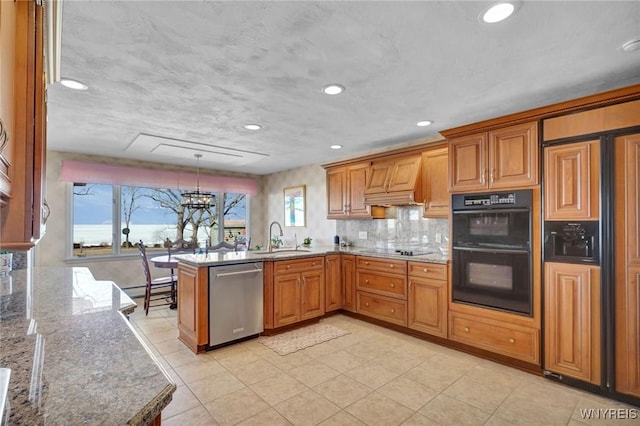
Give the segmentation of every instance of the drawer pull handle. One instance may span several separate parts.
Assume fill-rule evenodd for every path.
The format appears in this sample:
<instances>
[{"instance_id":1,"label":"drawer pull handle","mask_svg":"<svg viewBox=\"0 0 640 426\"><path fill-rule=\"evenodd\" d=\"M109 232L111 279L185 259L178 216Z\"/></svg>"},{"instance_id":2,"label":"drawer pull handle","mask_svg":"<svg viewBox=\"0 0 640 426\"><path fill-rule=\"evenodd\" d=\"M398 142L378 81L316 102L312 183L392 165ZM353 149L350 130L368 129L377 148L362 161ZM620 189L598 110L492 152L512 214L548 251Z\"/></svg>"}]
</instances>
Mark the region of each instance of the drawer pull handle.
<instances>
[{"instance_id":1,"label":"drawer pull handle","mask_svg":"<svg viewBox=\"0 0 640 426\"><path fill-rule=\"evenodd\" d=\"M369 265L369 262L367 261L363 262L366 264L364 265Z\"/></svg>"},{"instance_id":2,"label":"drawer pull handle","mask_svg":"<svg viewBox=\"0 0 640 426\"><path fill-rule=\"evenodd\" d=\"M395 284L394 283L390 283L390 287L393 288L395 288Z\"/></svg>"},{"instance_id":3,"label":"drawer pull handle","mask_svg":"<svg viewBox=\"0 0 640 426\"><path fill-rule=\"evenodd\" d=\"M508 341L509 343L513 344L515 343L515 339L513 338L509 338Z\"/></svg>"},{"instance_id":4,"label":"drawer pull handle","mask_svg":"<svg viewBox=\"0 0 640 426\"><path fill-rule=\"evenodd\" d=\"M428 271L428 268L424 268L423 271L425 273L429 272Z\"/></svg>"},{"instance_id":5,"label":"drawer pull handle","mask_svg":"<svg viewBox=\"0 0 640 426\"><path fill-rule=\"evenodd\" d=\"M395 313L395 309L392 308L391 311L392 315L393 314Z\"/></svg>"},{"instance_id":6,"label":"drawer pull handle","mask_svg":"<svg viewBox=\"0 0 640 426\"><path fill-rule=\"evenodd\" d=\"M368 307L369 307L369 303L367 302L365 302L365 306Z\"/></svg>"},{"instance_id":7,"label":"drawer pull handle","mask_svg":"<svg viewBox=\"0 0 640 426\"><path fill-rule=\"evenodd\" d=\"M469 327L465 327L464 330L467 334L468 333L470 332L470 328Z\"/></svg>"},{"instance_id":8,"label":"drawer pull handle","mask_svg":"<svg viewBox=\"0 0 640 426\"><path fill-rule=\"evenodd\" d=\"M367 279L365 279L365 283L368 284L369 282L369 280Z\"/></svg>"},{"instance_id":9,"label":"drawer pull handle","mask_svg":"<svg viewBox=\"0 0 640 426\"><path fill-rule=\"evenodd\" d=\"M389 265L389 266L392 270L394 267L394 265Z\"/></svg>"},{"instance_id":10,"label":"drawer pull handle","mask_svg":"<svg viewBox=\"0 0 640 426\"><path fill-rule=\"evenodd\" d=\"M290 265L286 265L286 269L290 269Z\"/></svg>"}]
</instances>

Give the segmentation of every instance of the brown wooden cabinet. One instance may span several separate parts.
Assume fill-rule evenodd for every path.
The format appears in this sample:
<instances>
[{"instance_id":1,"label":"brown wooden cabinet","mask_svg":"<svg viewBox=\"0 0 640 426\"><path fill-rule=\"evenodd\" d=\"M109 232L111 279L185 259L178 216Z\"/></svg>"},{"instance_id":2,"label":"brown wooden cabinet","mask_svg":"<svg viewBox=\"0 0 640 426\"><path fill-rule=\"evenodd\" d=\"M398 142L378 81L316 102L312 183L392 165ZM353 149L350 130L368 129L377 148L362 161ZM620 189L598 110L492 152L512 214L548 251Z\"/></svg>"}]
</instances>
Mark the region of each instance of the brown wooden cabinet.
<instances>
[{"instance_id":1,"label":"brown wooden cabinet","mask_svg":"<svg viewBox=\"0 0 640 426\"><path fill-rule=\"evenodd\" d=\"M3 2L2 19L3 23L0 27L0 45L4 58L0 66L0 114L4 135L0 135L0 206L4 206L0 212L1 242L2 249L17 250L28 250L43 236L48 210L44 196L46 138L46 118L43 40L43 7L31 1Z\"/></svg>"},{"instance_id":2,"label":"brown wooden cabinet","mask_svg":"<svg viewBox=\"0 0 640 426\"><path fill-rule=\"evenodd\" d=\"M178 311L178 329L179 333L178 338L190 349L196 353L205 351L209 341L208 317L208 305L209 299L208 295L209 271L208 266L197 267L179 262L178 269L178 285L177 289Z\"/></svg>"},{"instance_id":3,"label":"brown wooden cabinet","mask_svg":"<svg viewBox=\"0 0 640 426\"><path fill-rule=\"evenodd\" d=\"M326 173L327 189L328 210L327 219L354 219L371 218L371 207L364 204L364 192L369 171L369 162L362 162L334 168L327 169Z\"/></svg>"},{"instance_id":4,"label":"brown wooden cabinet","mask_svg":"<svg viewBox=\"0 0 640 426\"><path fill-rule=\"evenodd\" d=\"M537 121L494 130L487 132L449 139L449 157L450 189L455 192L478 191L489 189L509 189L535 186L538 182L538 125Z\"/></svg>"},{"instance_id":5,"label":"brown wooden cabinet","mask_svg":"<svg viewBox=\"0 0 640 426\"><path fill-rule=\"evenodd\" d=\"M335 311L342 307L342 282L341 259L341 255L337 254L330 254L325 257L325 270L326 268L325 277L326 281L325 288L325 312Z\"/></svg>"},{"instance_id":6,"label":"brown wooden cabinet","mask_svg":"<svg viewBox=\"0 0 640 426\"><path fill-rule=\"evenodd\" d=\"M600 269L596 266L545 262L544 300L545 304L544 323L545 354L544 369L566 376L600 385L600 358L600 322L601 318L600 305Z\"/></svg>"},{"instance_id":7,"label":"brown wooden cabinet","mask_svg":"<svg viewBox=\"0 0 640 426\"><path fill-rule=\"evenodd\" d=\"M377 194L393 192L414 191L416 188L416 183L421 171L421 155L413 155L390 160L374 161L371 165L364 194Z\"/></svg>"},{"instance_id":8,"label":"brown wooden cabinet","mask_svg":"<svg viewBox=\"0 0 640 426\"><path fill-rule=\"evenodd\" d=\"M356 260L354 255L341 254L342 272L342 308L351 312L356 312Z\"/></svg>"},{"instance_id":9,"label":"brown wooden cabinet","mask_svg":"<svg viewBox=\"0 0 640 426\"><path fill-rule=\"evenodd\" d=\"M545 220L597 220L599 216L599 184L600 172L599 168L600 156L600 146L598 140L546 147L544 151L544 162Z\"/></svg>"},{"instance_id":10,"label":"brown wooden cabinet","mask_svg":"<svg viewBox=\"0 0 640 426\"><path fill-rule=\"evenodd\" d=\"M540 363L539 333L537 329L510 323L508 321L492 319L458 312L449 311L449 339L517 359L536 364Z\"/></svg>"},{"instance_id":11,"label":"brown wooden cabinet","mask_svg":"<svg viewBox=\"0 0 640 426\"><path fill-rule=\"evenodd\" d=\"M273 287L273 326L278 327L321 316L325 313L325 266L323 257L312 257L299 259L278 261L274 262Z\"/></svg>"},{"instance_id":12,"label":"brown wooden cabinet","mask_svg":"<svg viewBox=\"0 0 640 426\"><path fill-rule=\"evenodd\" d=\"M428 150L422 154L422 189L424 198L423 213L423 217L440 218L445 218L449 216L450 197L448 189L448 171L449 167L448 158L448 146L444 147Z\"/></svg>"},{"instance_id":13,"label":"brown wooden cabinet","mask_svg":"<svg viewBox=\"0 0 640 426\"><path fill-rule=\"evenodd\" d=\"M399 325L407 326L407 261L361 256L356 256L356 298L357 304L356 311L361 314Z\"/></svg>"},{"instance_id":14,"label":"brown wooden cabinet","mask_svg":"<svg viewBox=\"0 0 640 426\"><path fill-rule=\"evenodd\" d=\"M433 264L418 262L408 262L408 327L427 333L446 338L447 334L447 265Z\"/></svg>"},{"instance_id":15,"label":"brown wooden cabinet","mask_svg":"<svg viewBox=\"0 0 640 426\"><path fill-rule=\"evenodd\" d=\"M640 324L638 320L640 316L640 198L640 134L633 134L615 138L615 185L616 189L615 222L616 248L615 273L615 309L616 381L616 391L640 398Z\"/></svg>"}]
</instances>

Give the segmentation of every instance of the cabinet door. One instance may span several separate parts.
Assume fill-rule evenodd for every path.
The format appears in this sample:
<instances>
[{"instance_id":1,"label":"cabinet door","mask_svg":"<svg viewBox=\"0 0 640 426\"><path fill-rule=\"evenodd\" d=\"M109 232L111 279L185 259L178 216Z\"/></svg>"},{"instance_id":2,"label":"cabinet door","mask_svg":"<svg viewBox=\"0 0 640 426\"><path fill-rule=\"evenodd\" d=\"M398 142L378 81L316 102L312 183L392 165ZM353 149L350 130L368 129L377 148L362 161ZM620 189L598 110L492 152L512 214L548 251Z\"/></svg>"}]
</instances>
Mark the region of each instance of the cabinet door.
<instances>
[{"instance_id":1,"label":"cabinet door","mask_svg":"<svg viewBox=\"0 0 640 426\"><path fill-rule=\"evenodd\" d=\"M408 307L408 327L416 330L446 338L447 334L446 322L447 316L447 285L446 281L441 281L415 278L409 277L409 284Z\"/></svg>"},{"instance_id":2,"label":"cabinet door","mask_svg":"<svg viewBox=\"0 0 640 426\"><path fill-rule=\"evenodd\" d=\"M547 262L545 266L544 316L545 322L545 352L544 369L595 384L600 385L600 318L600 290L599 267Z\"/></svg>"},{"instance_id":3,"label":"cabinet door","mask_svg":"<svg viewBox=\"0 0 640 426\"><path fill-rule=\"evenodd\" d=\"M208 291L208 267L204 267L198 268L193 266L180 263L178 267L178 283L177 290L179 339L195 353L204 351L209 342L208 319L208 304L209 300Z\"/></svg>"},{"instance_id":4,"label":"cabinet door","mask_svg":"<svg viewBox=\"0 0 640 426\"><path fill-rule=\"evenodd\" d=\"M486 177L487 161L486 155L487 149L487 138L486 133L483 133L474 135L456 138L449 140L449 156L450 190L455 191L480 190L488 188Z\"/></svg>"},{"instance_id":5,"label":"cabinet door","mask_svg":"<svg viewBox=\"0 0 640 426\"><path fill-rule=\"evenodd\" d=\"M305 272L301 274L301 290L300 319L303 320L322 316L325 312L325 281L324 270L317 270L315 271Z\"/></svg>"},{"instance_id":6,"label":"cabinet door","mask_svg":"<svg viewBox=\"0 0 640 426\"><path fill-rule=\"evenodd\" d=\"M346 213L347 185L347 170L346 166L341 168L327 170L326 174L327 192L327 202L328 206L327 217L329 219L343 219Z\"/></svg>"},{"instance_id":7,"label":"cabinet door","mask_svg":"<svg viewBox=\"0 0 640 426\"><path fill-rule=\"evenodd\" d=\"M400 191L410 191L415 189L417 180L421 170L421 157L420 155L399 159L395 161L389 180L387 188L387 192Z\"/></svg>"},{"instance_id":8,"label":"cabinet door","mask_svg":"<svg viewBox=\"0 0 640 426\"><path fill-rule=\"evenodd\" d=\"M351 218L371 218L371 208L364 203L364 195L367 182L367 175L369 171L369 163L363 163L356 165L349 165L347 172L347 187L346 200L348 216Z\"/></svg>"},{"instance_id":9,"label":"cabinet door","mask_svg":"<svg viewBox=\"0 0 640 426\"><path fill-rule=\"evenodd\" d=\"M341 308L342 302L342 280L340 255L327 255L325 263L326 273L325 298L325 312L333 311Z\"/></svg>"},{"instance_id":10,"label":"cabinet door","mask_svg":"<svg viewBox=\"0 0 640 426\"><path fill-rule=\"evenodd\" d=\"M616 185L615 210L615 233L616 239L615 276L616 321L615 334L616 360L616 391L640 398L640 320L640 249L640 201L639 197L640 185L640 134L617 137L615 143L615 181Z\"/></svg>"},{"instance_id":11,"label":"cabinet door","mask_svg":"<svg viewBox=\"0 0 640 426\"><path fill-rule=\"evenodd\" d=\"M372 164L369 169L369 174L367 177L367 184L365 189L365 193L368 194L382 193L387 192L387 188L394 165L394 161L384 161L382 162L376 162Z\"/></svg>"},{"instance_id":12,"label":"cabinet door","mask_svg":"<svg viewBox=\"0 0 640 426\"><path fill-rule=\"evenodd\" d=\"M599 216L599 176L600 146L598 140L548 147L544 149L544 162L545 220L597 220Z\"/></svg>"},{"instance_id":13,"label":"cabinet door","mask_svg":"<svg viewBox=\"0 0 640 426\"><path fill-rule=\"evenodd\" d=\"M294 323L300 321L300 309L301 301L300 296L301 278L299 273L290 274L276 275L274 278L274 326L277 327Z\"/></svg>"},{"instance_id":14,"label":"cabinet door","mask_svg":"<svg viewBox=\"0 0 640 426\"><path fill-rule=\"evenodd\" d=\"M355 256L351 255L342 255L342 284L343 288L342 293L342 308L348 311L355 312L356 310L356 267Z\"/></svg>"},{"instance_id":15,"label":"cabinet door","mask_svg":"<svg viewBox=\"0 0 640 426\"><path fill-rule=\"evenodd\" d=\"M489 187L496 189L511 189L515 187L536 185L538 181L538 122L532 122L489 132Z\"/></svg>"},{"instance_id":16,"label":"cabinet door","mask_svg":"<svg viewBox=\"0 0 640 426\"><path fill-rule=\"evenodd\" d=\"M449 166L448 159L448 147L444 147L427 151L422 154L422 185L423 193L425 198L423 216L426 217L445 218L449 216L450 197L448 189L448 170Z\"/></svg>"}]
</instances>

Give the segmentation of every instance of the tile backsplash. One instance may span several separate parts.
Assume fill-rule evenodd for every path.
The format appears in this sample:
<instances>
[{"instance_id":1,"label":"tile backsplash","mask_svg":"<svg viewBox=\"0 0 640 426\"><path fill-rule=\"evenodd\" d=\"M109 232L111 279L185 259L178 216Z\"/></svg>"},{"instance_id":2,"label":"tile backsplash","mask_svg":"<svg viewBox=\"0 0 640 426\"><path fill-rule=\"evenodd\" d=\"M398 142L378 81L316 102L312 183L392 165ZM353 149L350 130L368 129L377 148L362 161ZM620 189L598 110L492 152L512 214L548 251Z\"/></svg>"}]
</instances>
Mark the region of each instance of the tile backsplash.
<instances>
[{"instance_id":1,"label":"tile backsplash","mask_svg":"<svg viewBox=\"0 0 640 426\"><path fill-rule=\"evenodd\" d=\"M422 206L404 206L402 207L393 207L385 209L385 219L349 220L338 220L336 224L336 231L341 241L347 241L354 246L368 248L401 248L438 250L440 246L448 247L448 236L449 228L447 219L422 218Z\"/></svg>"}]
</instances>

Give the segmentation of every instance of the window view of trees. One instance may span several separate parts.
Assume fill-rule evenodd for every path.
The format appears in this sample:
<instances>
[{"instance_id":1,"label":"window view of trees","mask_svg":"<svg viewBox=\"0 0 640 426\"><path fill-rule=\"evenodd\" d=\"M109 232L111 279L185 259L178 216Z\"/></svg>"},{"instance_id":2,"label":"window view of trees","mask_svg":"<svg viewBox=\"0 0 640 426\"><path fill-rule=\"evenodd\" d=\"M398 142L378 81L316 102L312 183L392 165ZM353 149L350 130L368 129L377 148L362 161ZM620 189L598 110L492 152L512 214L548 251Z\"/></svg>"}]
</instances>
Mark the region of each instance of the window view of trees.
<instances>
[{"instance_id":1,"label":"window view of trees","mask_svg":"<svg viewBox=\"0 0 640 426\"><path fill-rule=\"evenodd\" d=\"M192 242L193 247L204 247L207 243L215 244L223 240L232 242L246 236L247 217L246 208L246 194L215 194L213 205L207 209L189 209L181 205L182 197L179 190L90 184L74 184L73 201L73 256L112 255L137 251L136 245L141 239L147 248L164 249L168 242L180 239Z\"/></svg>"}]
</instances>

